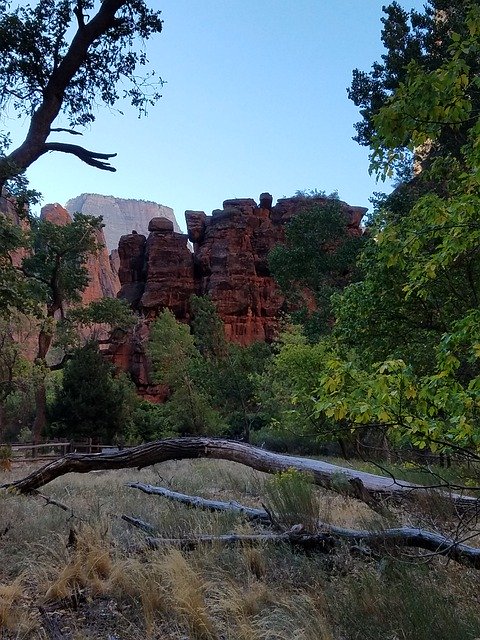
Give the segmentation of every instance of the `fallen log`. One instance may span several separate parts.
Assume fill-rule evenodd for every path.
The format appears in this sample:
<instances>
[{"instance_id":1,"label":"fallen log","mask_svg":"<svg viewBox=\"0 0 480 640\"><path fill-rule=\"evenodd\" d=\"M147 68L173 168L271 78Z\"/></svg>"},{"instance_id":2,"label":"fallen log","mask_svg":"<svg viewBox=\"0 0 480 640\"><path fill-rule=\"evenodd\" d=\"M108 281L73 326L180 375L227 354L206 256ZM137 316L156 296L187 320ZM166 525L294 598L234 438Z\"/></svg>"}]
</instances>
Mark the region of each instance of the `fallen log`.
<instances>
[{"instance_id":1,"label":"fallen log","mask_svg":"<svg viewBox=\"0 0 480 640\"><path fill-rule=\"evenodd\" d=\"M431 487L405 482L399 482L394 479L331 464L327 462L274 453L241 442L203 437L163 439L118 452L94 454L71 453L34 471L26 477L13 482L0 485L0 489L14 489L22 493L29 493L70 472L85 473L92 471L128 468L142 468L169 460L206 458L213 459L222 459L243 464L261 472L272 473L284 471L291 468L309 474L315 484L337 492L355 497L375 507L378 499L393 497L400 500L411 499L415 494L432 492ZM477 498L447 491L437 491L437 494L452 502L456 507L476 507L479 503Z\"/></svg>"},{"instance_id":2,"label":"fallen log","mask_svg":"<svg viewBox=\"0 0 480 640\"><path fill-rule=\"evenodd\" d=\"M137 482L128 482L127 486L138 489L143 492L150 495L159 495L171 501L179 502L188 506L214 512L228 512L245 517L247 520L261 522L264 524L271 524L271 518L265 510L248 507L235 501L230 501L226 502L202 498L198 496L193 496L170 490L166 488Z\"/></svg>"},{"instance_id":3,"label":"fallen log","mask_svg":"<svg viewBox=\"0 0 480 640\"><path fill-rule=\"evenodd\" d=\"M180 538L169 538L147 537L146 544L153 549L157 549L171 545L176 546L184 550L192 550L202 545L216 544L227 545L242 544L249 545L262 543L287 544L309 551L328 553L332 552L342 542L346 542L353 547L362 547L367 546L372 549L385 549L395 547L410 547L429 551L431 556L437 555L445 557L456 562L480 570L480 548L472 547L437 533L415 528L403 527L375 531L350 529L331 525L324 525L324 530L316 534L301 533L293 530L281 533L209 535L203 535Z\"/></svg>"},{"instance_id":4,"label":"fallen log","mask_svg":"<svg viewBox=\"0 0 480 640\"><path fill-rule=\"evenodd\" d=\"M480 548L472 547L439 533L411 527L403 527L375 530L357 530L324 523L319 521L317 533L307 533L300 523L290 530L279 534L269 533L248 535L230 534L218 536L212 535L204 535L177 539L148 537L147 543L150 548L159 548L166 545L173 545L185 550L192 550L201 545L217 543L226 545L242 543L248 544L263 543L286 543L307 550L326 553L332 551L341 542L347 542L352 549L366 545L371 548L388 547L409 547L427 550L433 555L442 555L461 564L480 569ZM249 508L237 502L226 502L209 500L176 492L160 487L138 483L127 483L129 487L137 488L149 494L160 495L170 500L177 501L190 506L213 511L230 512L264 524L272 525L272 517L266 510ZM146 532L156 530L153 525L128 516L121 516L124 520Z\"/></svg>"}]
</instances>

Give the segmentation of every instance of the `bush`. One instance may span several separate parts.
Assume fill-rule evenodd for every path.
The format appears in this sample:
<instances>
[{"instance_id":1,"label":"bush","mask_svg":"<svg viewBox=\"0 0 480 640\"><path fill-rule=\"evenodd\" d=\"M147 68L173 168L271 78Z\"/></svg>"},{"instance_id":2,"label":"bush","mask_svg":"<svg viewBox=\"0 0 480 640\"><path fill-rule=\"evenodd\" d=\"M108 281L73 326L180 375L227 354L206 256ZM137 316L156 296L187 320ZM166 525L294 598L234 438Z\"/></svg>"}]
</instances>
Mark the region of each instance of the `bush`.
<instances>
[{"instance_id":1,"label":"bush","mask_svg":"<svg viewBox=\"0 0 480 640\"><path fill-rule=\"evenodd\" d=\"M114 367L103 358L95 342L91 342L82 348L77 350L64 369L63 379L50 410L50 431L53 435L74 438L92 438L98 441L111 442L114 436L122 435L130 425L137 400L133 384L123 375L117 375Z\"/></svg>"},{"instance_id":2,"label":"bush","mask_svg":"<svg viewBox=\"0 0 480 640\"><path fill-rule=\"evenodd\" d=\"M302 525L306 531L313 533L317 532L319 519L319 506L314 493L312 481L308 475L291 468L274 476L266 481L265 488L267 495L267 508L276 521L288 529L295 525Z\"/></svg>"}]
</instances>

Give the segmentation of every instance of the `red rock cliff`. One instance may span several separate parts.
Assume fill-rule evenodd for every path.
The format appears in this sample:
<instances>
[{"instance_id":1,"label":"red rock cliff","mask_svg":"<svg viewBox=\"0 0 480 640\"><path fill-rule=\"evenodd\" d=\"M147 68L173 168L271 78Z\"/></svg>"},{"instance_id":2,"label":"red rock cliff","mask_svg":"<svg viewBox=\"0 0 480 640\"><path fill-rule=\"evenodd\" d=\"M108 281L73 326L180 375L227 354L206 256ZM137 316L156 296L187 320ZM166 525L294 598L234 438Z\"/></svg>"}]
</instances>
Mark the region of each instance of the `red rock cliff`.
<instances>
[{"instance_id":1,"label":"red rock cliff","mask_svg":"<svg viewBox=\"0 0 480 640\"><path fill-rule=\"evenodd\" d=\"M267 257L273 247L284 240L284 224L308 205L324 205L327 200L320 197L311 199L291 198L279 200L273 208L270 194L261 194L259 206L253 199L225 200L222 210L215 210L210 217L200 211L186 211L188 238L193 243L193 253L188 249L186 236L174 232L172 222L158 217L150 223L148 240L137 234L122 236L119 246L120 269L119 275L122 286L119 296L125 298L148 319L153 318L165 307L170 308L179 320L189 321L188 301L192 293L210 296L215 303L219 314L225 324L226 338L243 345L256 341L273 340L277 326L279 315L284 308L284 300L269 272ZM342 204L351 233L360 234L360 221L367 209Z\"/></svg>"},{"instance_id":2,"label":"red rock cliff","mask_svg":"<svg viewBox=\"0 0 480 640\"><path fill-rule=\"evenodd\" d=\"M216 305L218 312L224 323L228 340L244 345L257 341L271 341L275 335L280 314L285 309L285 302L269 271L267 258L270 251L275 245L284 241L284 225L308 205L324 205L327 200L321 197L312 199L292 198L279 200L272 208L272 196L262 193L259 206L253 199L225 200L222 210L215 210L210 217L201 211L186 211L188 238L193 245L193 253L187 245L187 236L175 232L171 221L157 217L150 222L148 239L137 233L121 236L118 253L121 288L119 297L127 299L144 319L131 336L125 336L110 349L111 359L123 369L131 373L141 395L149 399L157 400L164 395L165 390L152 384L144 348L148 335L148 325L163 308L170 308L180 321L190 321L189 300L192 294L209 295ZM360 222L367 209L341 203L351 234L361 234Z\"/></svg>"}]
</instances>

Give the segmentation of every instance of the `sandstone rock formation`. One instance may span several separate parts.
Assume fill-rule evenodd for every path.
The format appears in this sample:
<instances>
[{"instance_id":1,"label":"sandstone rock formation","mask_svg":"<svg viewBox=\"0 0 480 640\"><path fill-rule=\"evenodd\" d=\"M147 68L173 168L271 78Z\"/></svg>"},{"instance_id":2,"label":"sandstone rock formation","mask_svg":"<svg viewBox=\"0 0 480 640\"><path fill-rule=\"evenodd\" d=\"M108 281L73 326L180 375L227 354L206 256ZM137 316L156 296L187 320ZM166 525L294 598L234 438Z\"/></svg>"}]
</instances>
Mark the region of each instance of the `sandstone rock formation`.
<instances>
[{"instance_id":1,"label":"sandstone rock formation","mask_svg":"<svg viewBox=\"0 0 480 640\"><path fill-rule=\"evenodd\" d=\"M102 216L105 226L104 231L107 247L110 252L117 249L120 237L125 234L129 234L134 230L141 234L147 234L149 221L153 218L162 217L172 221L176 232L180 232L173 210L169 207L149 201L119 198L95 194L82 194L66 202L66 208L71 214L78 212L95 216Z\"/></svg>"},{"instance_id":2,"label":"sandstone rock formation","mask_svg":"<svg viewBox=\"0 0 480 640\"><path fill-rule=\"evenodd\" d=\"M110 358L122 368L130 372L141 394L148 399L158 400L164 396L165 389L155 386L151 381L144 345L148 337L148 325L163 308L170 308L180 321L190 322L189 302L191 295L210 295L225 326L226 338L244 346L256 341L270 341L275 337L281 312L286 310L284 299L269 272L267 256L275 245L284 241L284 225L307 206L326 204L326 198L291 198L279 200L273 207L271 194L261 194L259 206L253 199L225 200L222 210L215 210L210 217L200 211L186 211L188 236L176 232L170 220L157 217L150 222L148 238L138 233L121 236L118 253L121 288L119 297L127 299L143 319L132 336L122 336L118 343L111 346ZM361 234L360 222L367 209L360 207L353 207L341 202L350 233ZM193 245L193 253L188 249L188 239Z\"/></svg>"},{"instance_id":3,"label":"sandstone rock formation","mask_svg":"<svg viewBox=\"0 0 480 640\"><path fill-rule=\"evenodd\" d=\"M143 235L133 234L122 236L119 246L119 275L122 286L119 296L125 298L146 318L153 318L165 307L170 308L179 320L189 321L188 301L192 293L199 295L209 295L216 305L218 312L224 323L227 338L244 346L255 341L273 340L280 313L284 308L284 300L269 272L267 257L272 247L284 240L284 224L307 206L325 205L327 198L289 198L280 200L273 207L271 194L261 194L259 206L253 199L225 200L222 210L215 210L210 217L200 211L186 211L188 238L193 244L193 255L187 247L187 236L177 233L169 220L156 218L150 222L148 241ZM367 209L341 203L351 234L361 234L360 221Z\"/></svg>"}]
</instances>

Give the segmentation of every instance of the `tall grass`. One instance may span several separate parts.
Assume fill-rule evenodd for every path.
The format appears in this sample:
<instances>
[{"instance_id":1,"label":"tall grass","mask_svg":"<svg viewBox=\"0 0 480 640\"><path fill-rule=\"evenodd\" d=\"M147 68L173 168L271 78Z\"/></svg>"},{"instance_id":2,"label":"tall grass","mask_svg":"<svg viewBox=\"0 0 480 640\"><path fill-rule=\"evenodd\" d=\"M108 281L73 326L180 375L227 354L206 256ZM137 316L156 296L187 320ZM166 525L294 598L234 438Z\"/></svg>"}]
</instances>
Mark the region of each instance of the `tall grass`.
<instances>
[{"instance_id":1,"label":"tall grass","mask_svg":"<svg viewBox=\"0 0 480 640\"><path fill-rule=\"evenodd\" d=\"M285 529L301 523L307 531L314 531L319 520L359 527L371 514L366 506L352 499L337 496L313 486L308 477L291 471L273 477L256 474L234 463L203 461L170 462L152 469L66 476L45 487L44 492L71 506L74 516L36 498L0 493L0 639L46 640L37 609L42 604L75 639L118 637L130 640L373 640L438 640L473 640L480 637L478 573L435 559L426 567L404 564L401 558L384 560L354 556L345 549L333 556L300 553L287 546L204 547L187 554L175 549L137 551L144 537L118 517L124 512L151 522L162 537L180 537L197 533L251 532L258 529L236 516L201 512L151 496L146 496L124 486L131 480L167 485L188 493L232 499L260 508L263 502ZM416 513L397 513L398 520L417 525ZM74 546L66 547L72 526L77 532Z\"/></svg>"}]
</instances>

